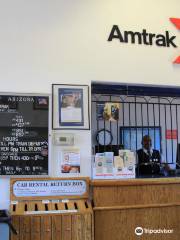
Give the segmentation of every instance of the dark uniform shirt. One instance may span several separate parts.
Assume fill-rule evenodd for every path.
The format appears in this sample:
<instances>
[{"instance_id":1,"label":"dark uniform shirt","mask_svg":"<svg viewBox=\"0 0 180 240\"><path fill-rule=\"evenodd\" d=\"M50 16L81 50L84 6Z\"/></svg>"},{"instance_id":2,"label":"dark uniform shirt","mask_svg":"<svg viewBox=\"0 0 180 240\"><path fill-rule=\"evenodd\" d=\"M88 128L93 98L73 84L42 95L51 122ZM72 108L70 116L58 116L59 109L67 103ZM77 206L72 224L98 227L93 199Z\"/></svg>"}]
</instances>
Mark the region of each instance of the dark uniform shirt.
<instances>
[{"instance_id":1,"label":"dark uniform shirt","mask_svg":"<svg viewBox=\"0 0 180 240\"><path fill-rule=\"evenodd\" d=\"M146 175L159 174L160 172L160 166L161 158L160 154L158 150L154 150L154 148L151 152L146 151L146 153L143 149L139 149L137 152L138 158L138 170L140 175Z\"/></svg>"}]
</instances>

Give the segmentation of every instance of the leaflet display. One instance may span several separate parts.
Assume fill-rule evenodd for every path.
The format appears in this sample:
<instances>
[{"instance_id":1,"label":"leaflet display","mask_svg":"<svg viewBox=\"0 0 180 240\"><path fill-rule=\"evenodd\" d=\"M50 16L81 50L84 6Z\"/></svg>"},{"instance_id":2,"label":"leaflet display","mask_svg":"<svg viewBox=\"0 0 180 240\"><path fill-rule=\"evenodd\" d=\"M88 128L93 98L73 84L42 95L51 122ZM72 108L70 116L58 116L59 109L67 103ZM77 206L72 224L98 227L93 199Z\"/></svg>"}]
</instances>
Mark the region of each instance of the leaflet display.
<instances>
[{"instance_id":1,"label":"leaflet display","mask_svg":"<svg viewBox=\"0 0 180 240\"><path fill-rule=\"evenodd\" d=\"M0 175L48 175L48 118L49 96L40 96L30 95L26 96L14 95L0 95Z\"/></svg>"}]
</instances>

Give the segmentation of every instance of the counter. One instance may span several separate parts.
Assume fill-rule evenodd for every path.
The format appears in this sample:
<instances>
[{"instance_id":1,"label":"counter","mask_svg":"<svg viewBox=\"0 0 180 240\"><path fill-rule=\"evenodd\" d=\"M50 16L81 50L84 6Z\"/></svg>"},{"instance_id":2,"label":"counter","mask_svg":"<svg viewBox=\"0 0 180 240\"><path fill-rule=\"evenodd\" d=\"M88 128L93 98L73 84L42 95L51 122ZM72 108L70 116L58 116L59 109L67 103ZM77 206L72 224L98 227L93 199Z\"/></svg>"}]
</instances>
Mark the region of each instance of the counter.
<instances>
[{"instance_id":1,"label":"counter","mask_svg":"<svg viewBox=\"0 0 180 240\"><path fill-rule=\"evenodd\" d=\"M125 240L140 239L135 233L135 229L140 226L144 232L141 237L141 239L154 239L179 240L180 234L180 178L155 178L153 179L142 179L120 180L94 180L91 182L93 194L95 221L95 240ZM147 229L173 230L173 233L145 233Z\"/></svg>"}]
</instances>

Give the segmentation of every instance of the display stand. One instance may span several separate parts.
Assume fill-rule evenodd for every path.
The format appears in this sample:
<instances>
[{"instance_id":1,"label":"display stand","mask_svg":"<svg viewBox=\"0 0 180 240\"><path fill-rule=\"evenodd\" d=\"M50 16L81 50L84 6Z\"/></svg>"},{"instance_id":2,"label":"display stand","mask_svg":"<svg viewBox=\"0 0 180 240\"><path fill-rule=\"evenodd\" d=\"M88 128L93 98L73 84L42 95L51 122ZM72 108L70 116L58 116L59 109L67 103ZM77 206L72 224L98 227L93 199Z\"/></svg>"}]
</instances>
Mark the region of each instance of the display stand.
<instances>
[{"instance_id":1,"label":"display stand","mask_svg":"<svg viewBox=\"0 0 180 240\"><path fill-rule=\"evenodd\" d=\"M58 178L46 178L44 179L40 178L32 179L11 179L11 207L12 221L19 235L11 235L11 240L85 240L93 240L93 213L91 203L89 199L89 179L87 178L62 179Z\"/></svg>"}]
</instances>

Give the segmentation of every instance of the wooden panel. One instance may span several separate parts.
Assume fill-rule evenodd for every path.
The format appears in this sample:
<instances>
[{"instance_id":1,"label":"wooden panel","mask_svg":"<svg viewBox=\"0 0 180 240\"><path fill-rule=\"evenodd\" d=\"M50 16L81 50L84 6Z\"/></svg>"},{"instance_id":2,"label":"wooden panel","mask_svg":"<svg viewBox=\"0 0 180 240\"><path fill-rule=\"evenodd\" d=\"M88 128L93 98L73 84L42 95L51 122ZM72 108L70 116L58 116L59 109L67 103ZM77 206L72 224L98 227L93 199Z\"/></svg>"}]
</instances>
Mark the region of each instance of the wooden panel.
<instances>
[{"instance_id":1,"label":"wooden panel","mask_svg":"<svg viewBox=\"0 0 180 240\"><path fill-rule=\"evenodd\" d=\"M95 240L130 240L134 239L151 240L179 240L180 232L179 224L180 220L180 179L148 179L138 180L115 181L96 181L92 183L93 187L93 195L95 215ZM140 227L148 229L164 229L174 230L173 234L149 234L145 233L140 237L135 235L135 227Z\"/></svg>"},{"instance_id":2,"label":"wooden panel","mask_svg":"<svg viewBox=\"0 0 180 240\"><path fill-rule=\"evenodd\" d=\"M120 210L104 211L95 211L95 240L130 240L134 239L151 240L179 240L180 232L179 224L180 220L180 207L166 207L162 208L152 208ZM172 229L174 233L170 234L149 234L145 233L140 237L135 235L135 227L140 227L148 229Z\"/></svg>"},{"instance_id":3,"label":"wooden panel","mask_svg":"<svg viewBox=\"0 0 180 240\"><path fill-rule=\"evenodd\" d=\"M85 240L84 231L82 221L82 215L72 215L72 240Z\"/></svg>"},{"instance_id":4,"label":"wooden panel","mask_svg":"<svg viewBox=\"0 0 180 240\"><path fill-rule=\"evenodd\" d=\"M71 240L71 229L72 231L71 226L71 215L63 215L62 218L62 240Z\"/></svg>"},{"instance_id":5,"label":"wooden panel","mask_svg":"<svg viewBox=\"0 0 180 240\"><path fill-rule=\"evenodd\" d=\"M65 210L65 204L61 202L59 203L58 204L58 209L61 210Z\"/></svg>"},{"instance_id":6,"label":"wooden panel","mask_svg":"<svg viewBox=\"0 0 180 240\"><path fill-rule=\"evenodd\" d=\"M92 224L91 219L91 214L85 214L81 216L83 217L81 218L84 218L84 224L83 228L85 229L85 238L83 239L87 240L91 240L92 232L92 226L91 228Z\"/></svg>"},{"instance_id":7,"label":"wooden panel","mask_svg":"<svg viewBox=\"0 0 180 240\"><path fill-rule=\"evenodd\" d=\"M20 240L31 240L31 218L28 216L21 216L20 219Z\"/></svg>"},{"instance_id":8,"label":"wooden panel","mask_svg":"<svg viewBox=\"0 0 180 240\"><path fill-rule=\"evenodd\" d=\"M41 216L41 236L42 240L51 240L52 232L52 227L51 216Z\"/></svg>"},{"instance_id":9,"label":"wooden panel","mask_svg":"<svg viewBox=\"0 0 180 240\"><path fill-rule=\"evenodd\" d=\"M176 178L155 178L137 179L131 179L113 180L92 180L90 184L93 186L97 187L102 186L100 187L107 186L105 187L114 186L134 186L153 185L176 184L180 185L180 178L178 177Z\"/></svg>"},{"instance_id":10,"label":"wooden panel","mask_svg":"<svg viewBox=\"0 0 180 240\"><path fill-rule=\"evenodd\" d=\"M92 221L92 214L83 214L79 215L72 215L72 240L93 240Z\"/></svg>"},{"instance_id":11,"label":"wooden panel","mask_svg":"<svg viewBox=\"0 0 180 240\"><path fill-rule=\"evenodd\" d=\"M52 239L55 240L62 240L62 223L61 216L59 215L57 216L52 216Z\"/></svg>"},{"instance_id":12,"label":"wooden panel","mask_svg":"<svg viewBox=\"0 0 180 240\"><path fill-rule=\"evenodd\" d=\"M148 204L169 203L176 202L176 203L180 202L180 188L178 184L167 184L161 185L155 184L157 185L144 185L140 186L136 185L132 186L110 186L104 187L106 186L100 187L101 186L95 187L93 189L93 197L95 206L119 206L117 205L123 206L139 204Z\"/></svg>"},{"instance_id":13,"label":"wooden panel","mask_svg":"<svg viewBox=\"0 0 180 240\"><path fill-rule=\"evenodd\" d=\"M16 235L11 232L10 233L10 239L13 240L19 240L20 238L20 217L16 216L12 216L12 223L18 234Z\"/></svg>"},{"instance_id":14,"label":"wooden panel","mask_svg":"<svg viewBox=\"0 0 180 240\"><path fill-rule=\"evenodd\" d=\"M75 201L70 201L67 203L68 209L69 210L74 210L75 209L74 202Z\"/></svg>"},{"instance_id":15,"label":"wooden panel","mask_svg":"<svg viewBox=\"0 0 180 240\"><path fill-rule=\"evenodd\" d=\"M35 216L31 217L31 240L41 240L41 217L39 216Z\"/></svg>"},{"instance_id":16,"label":"wooden panel","mask_svg":"<svg viewBox=\"0 0 180 240\"><path fill-rule=\"evenodd\" d=\"M87 210L85 204L86 203L82 200L76 201L77 203L78 209L82 212L86 211Z\"/></svg>"}]
</instances>

